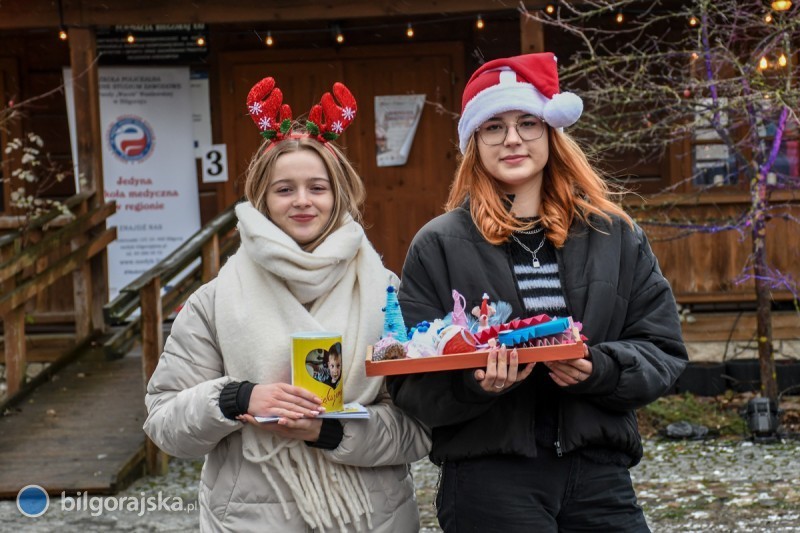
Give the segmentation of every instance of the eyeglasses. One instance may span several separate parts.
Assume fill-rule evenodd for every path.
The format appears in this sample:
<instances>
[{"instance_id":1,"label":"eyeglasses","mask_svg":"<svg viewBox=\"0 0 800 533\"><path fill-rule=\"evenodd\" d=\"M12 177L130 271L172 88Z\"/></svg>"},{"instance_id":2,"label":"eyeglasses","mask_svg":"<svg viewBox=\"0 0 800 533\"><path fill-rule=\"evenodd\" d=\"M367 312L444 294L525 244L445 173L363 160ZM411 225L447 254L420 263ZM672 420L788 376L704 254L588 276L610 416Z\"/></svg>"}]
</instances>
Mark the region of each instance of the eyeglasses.
<instances>
[{"instance_id":1,"label":"eyeglasses","mask_svg":"<svg viewBox=\"0 0 800 533\"><path fill-rule=\"evenodd\" d=\"M509 125L501 121L495 120L484 123L475 130L483 143L490 146L496 146L504 143L508 133ZM544 124L541 119L534 117L529 117L513 124L520 139L524 141L531 141L539 139L543 134L545 130Z\"/></svg>"}]
</instances>

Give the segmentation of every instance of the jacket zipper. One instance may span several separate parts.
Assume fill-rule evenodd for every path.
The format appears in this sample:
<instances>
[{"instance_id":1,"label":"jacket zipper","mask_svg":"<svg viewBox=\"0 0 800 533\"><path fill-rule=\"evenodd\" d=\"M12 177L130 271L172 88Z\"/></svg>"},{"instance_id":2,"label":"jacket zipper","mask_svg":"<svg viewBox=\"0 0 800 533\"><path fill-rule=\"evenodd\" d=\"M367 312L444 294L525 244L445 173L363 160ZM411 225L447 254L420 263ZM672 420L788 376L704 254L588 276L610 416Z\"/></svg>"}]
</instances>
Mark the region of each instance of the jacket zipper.
<instances>
[{"instance_id":1,"label":"jacket zipper","mask_svg":"<svg viewBox=\"0 0 800 533\"><path fill-rule=\"evenodd\" d=\"M555 442L556 452L558 457L562 457L563 453L562 452L562 448L561 444L562 438L561 407L560 401L558 408L557 427L557 439Z\"/></svg>"},{"instance_id":2,"label":"jacket zipper","mask_svg":"<svg viewBox=\"0 0 800 533\"><path fill-rule=\"evenodd\" d=\"M565 274L563 268L563 249L556 248L555 253L559 276L559 281L561 285L561 289L563 293L565 302L565 307L569 316L572 316L572 311L569 300L567 292L567 288L565 282Z\"/></svg>"},{"instance_id":3,"label":"jacket zipper","mask_svg":"<svg viewBox=\"0 0 800 533\"><path fill-rule=\"evenodd\" d=\"M564 295L565 305L568 315L572 317L572 312L566 288L564 271L563 268L563 249L555 249L556 260L558 268L559 278L561 289ZM556 452L558 457L562 457L563 453L562 446L562 406L559 400L557 422L557 439L555 442Z\"/></svg>"}]
</instances>

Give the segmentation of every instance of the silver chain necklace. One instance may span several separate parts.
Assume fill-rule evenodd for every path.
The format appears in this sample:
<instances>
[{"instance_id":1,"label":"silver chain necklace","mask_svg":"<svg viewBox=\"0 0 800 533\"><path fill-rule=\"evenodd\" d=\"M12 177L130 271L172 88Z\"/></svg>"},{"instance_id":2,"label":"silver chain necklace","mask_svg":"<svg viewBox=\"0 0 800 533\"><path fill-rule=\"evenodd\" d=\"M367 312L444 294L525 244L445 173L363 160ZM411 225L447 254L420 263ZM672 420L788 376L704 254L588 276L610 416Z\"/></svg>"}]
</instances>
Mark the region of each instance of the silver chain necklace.
<instances>
[{"instance_id":1,"label":"silver chain necklace","mask_svg":"<svg viewBox=\"0 0 800 533\"><path fill-rule=\"evenodd\" d=\"M514 232L516 233L528 235L534 235L543 231L544 227L542 226L538 226L533 229L524 231L522 230L518 230Z\"/></svg>"},{"instance_id":2,"label":"silver chain necklace","mask_svg":"<svg viewBox=\"0 0 800 533\"><path fill-rule=\"evenodd\" d=\"M515 235L512 234L511 237L515 242L525 250L532 255L532 266L535 268L540 268L540 263L537 257L537 253L540 251L544 244L546 238L544 236L535 250L532 250L518 239Z\"/></svg>"}]
</instances>

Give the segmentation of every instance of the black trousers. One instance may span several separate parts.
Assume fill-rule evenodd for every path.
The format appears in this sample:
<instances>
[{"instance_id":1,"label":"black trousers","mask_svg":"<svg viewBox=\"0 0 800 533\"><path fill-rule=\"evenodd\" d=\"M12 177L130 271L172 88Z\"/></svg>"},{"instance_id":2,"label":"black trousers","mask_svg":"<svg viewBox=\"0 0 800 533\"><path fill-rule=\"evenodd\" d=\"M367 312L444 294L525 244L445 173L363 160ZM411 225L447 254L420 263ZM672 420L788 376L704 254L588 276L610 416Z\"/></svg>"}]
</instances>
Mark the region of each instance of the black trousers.
<instances>
[{"instance_id":1,"label":"black trousers","mask_svg":"<svg viewBox=\"0 0 800 533\"><path fill-rule=\"evenodd\" d=\"M439 522L445 533L486 532L516 533L521 532L596 532L649 532L642 510L637 503L628 469L622 466L595 463L575 453L557 457L554 451L540 449L538 458L532 459L516 456L497 455L444 463L442 470L442 477L436 501Z\"/></svg>"}]
</instances>

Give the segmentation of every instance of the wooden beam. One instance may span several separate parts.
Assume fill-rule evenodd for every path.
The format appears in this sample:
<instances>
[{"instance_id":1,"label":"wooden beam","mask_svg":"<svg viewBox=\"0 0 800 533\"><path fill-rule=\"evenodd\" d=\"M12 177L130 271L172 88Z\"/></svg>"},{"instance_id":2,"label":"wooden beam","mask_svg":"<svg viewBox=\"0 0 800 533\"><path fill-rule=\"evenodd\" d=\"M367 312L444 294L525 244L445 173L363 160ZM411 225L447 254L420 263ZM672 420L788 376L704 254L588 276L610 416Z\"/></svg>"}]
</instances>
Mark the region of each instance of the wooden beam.
<instances>
[{"instance_id":1,"label":"wooden beam","mask_svg":"<svg viewBox=\"0 0 800 533\"><path fill-rule=\"evenodd\" d=\"M523 11L520 15L520 30L521 54L545 52L544 35L544 28L542 23L526 15Z\"/></svg>"},{"instance_id":2,"label":"wooden beam","mask_svg":"<svg viewBox=\"0 0 800 533\"><path fill-rule=\"evenodd\" d=\"M755 302L755 292L751 289L744 289L737 291L715 292L699 292L675 293L675 298L678 303L687 305L696 304L730 303L751 302ZM794 294L790 291L776 291L771 292L772 300L781 302L794 300Z\"/></svg>"},{"instance_id":3,"label":"wooden beam","mask_svg":"<svg viewBox=\"0 0 800 533\"><path fill-rule=\"evenodd\" d=\"M104 204L104 186L102 164L102 141L96 43L94 29L81 27L69 29L70 56L73 81L75 116L77 135L78 169L84 180L85 188L96 193L92 200L90 208ZM108 278L107 251L103 248L99 254L91 258L86 274L90 280L90 286L86 288L90 305L86 312L90 317L91 328L96 331L103 331L106 327L101 307L108 301ZM90 233L93 238L101 234L107 229L104 221Z\"/></svg>"},{"instance_id":4,"label":"wooden beam","mask_svg":"<svg viewBox=\"0 0 800 533\"><path fill-rule=\"evenodd\" d=\"M18 307L2 315L4 331L4 345L7 389L6 396L11 399L20 389L24 385L27 365L25 335L25 313L23 307Z\"/></svg>"},{"instance_id":5,"label":"wooden beam","mask_svg":"<svg viewBox=\"0 0 800 533\"><path fill-rule=\"evenodd\" d=\"M683 194L675 193L638 196L634 194L627 195L623 201L623 205L627 208L638 208L657 209L672 206L703 206L726 205L730 204L749 205L752 201L749 193L742 191L723 192L710 191L706 192L697 192L693 194ZM800 201L800 190L774 190L769 197L770 202L787 202Z\"/></svg>"},{"instance_id":6,"label":"wooden beam","mask_svg":"<svg viewBox=\"0 0 800 533\"><path fill-rule=\"evenodd\" d=\"M755 310L741 313L732 312L720 313L697 313L691 314L692 322L682 322L682 329L685 342L724 342L728 340L739 342L746 342L754 339L756 335L756 319ZM795 311L787 312L773 312L771 319L773 331L773 341L797 339L800 334L800 318Z\"/></svg>"},{"instance_id":7,"label":"wooden beam","mask_svg":"<svg viewBox=\"0 0 800 533\"><path fill-rule=\"evenodd\" d=\"M219 234L214 234L210 240L203 245L202 252L202 282L207 283L216 277L220 268Z\"/></svg>"},{"instance_id":8,"label":"wooden beam","mask_svg":"<svg viewBox=\"0 0 800 533\"><path fill-rule=\"evenodd\" d=\"M518 5L514 2L475 0L407 0L400 2L389 0L339 0L323 2L316 0L270 0L269 4L260 0L172 0L166 3L160 0L114 1L96 0L63 0L65 24L71 26L207 23L206 24L311 20L338 20L394 16L405 17L412 15L442 15L515 10ZM0 29L43 28L57 28L59 24L57 5L50 0L4 0L0 6Z\"/></svg>"},{"instance_id":9,"label":"wooden beam","mask_svg":"<svg viewBox=\"0 0 800 533\"><path fill-rule=\"evenodd\" d=\"M72 272L73 290L73 298L75 314L75 329L77 341L80 343L89 338L92 333L91 312L91 270L88 262L83 262ZM86 232L72 237L70 244L71 250L76 250L85 245L88 238ZM85 201L76 212L76 214L85 215L88 207Z\"/></svg>"},{"instance_id":10,"label":"wooden beam","mask_svg":"<svg viewBox=\"0 0 800 533\"><path fill-rule=\"evenodd\" d=\"M107 326L104 319L103 306L109 301L109 295L107 249L105 247L89 259L92 283L91 287L92 299L91 312L93 328L96 331L107 331Z\"/></svg>"},{"instance_id":11,"label":"wooden beam","mask_svg":"<svg viewBox=\"0 0 800 533\"><path fill-rule=\"evenodd\" d=\"M142 360L145 389L158 363L163 345L161 282L159 277L155 277L140 290L142 347ZM155 445L148 437L145 444L146 465L149 475L163 475L167 472L168 456Z\"/></svg>"},{"instance_id":12,"label":"wooden beam","mask_svg":"<svg viewBox=\"0 0 800 533\"><path fill-rule=\"evenodd\" d=\"M95 202L102 203L104 195L102 164L100 107L95 31L90 28L70 28L69 33L70 54L77 138L77 165L85 184L80 190L96 191Z\"/></svg>"}]
</instances>

